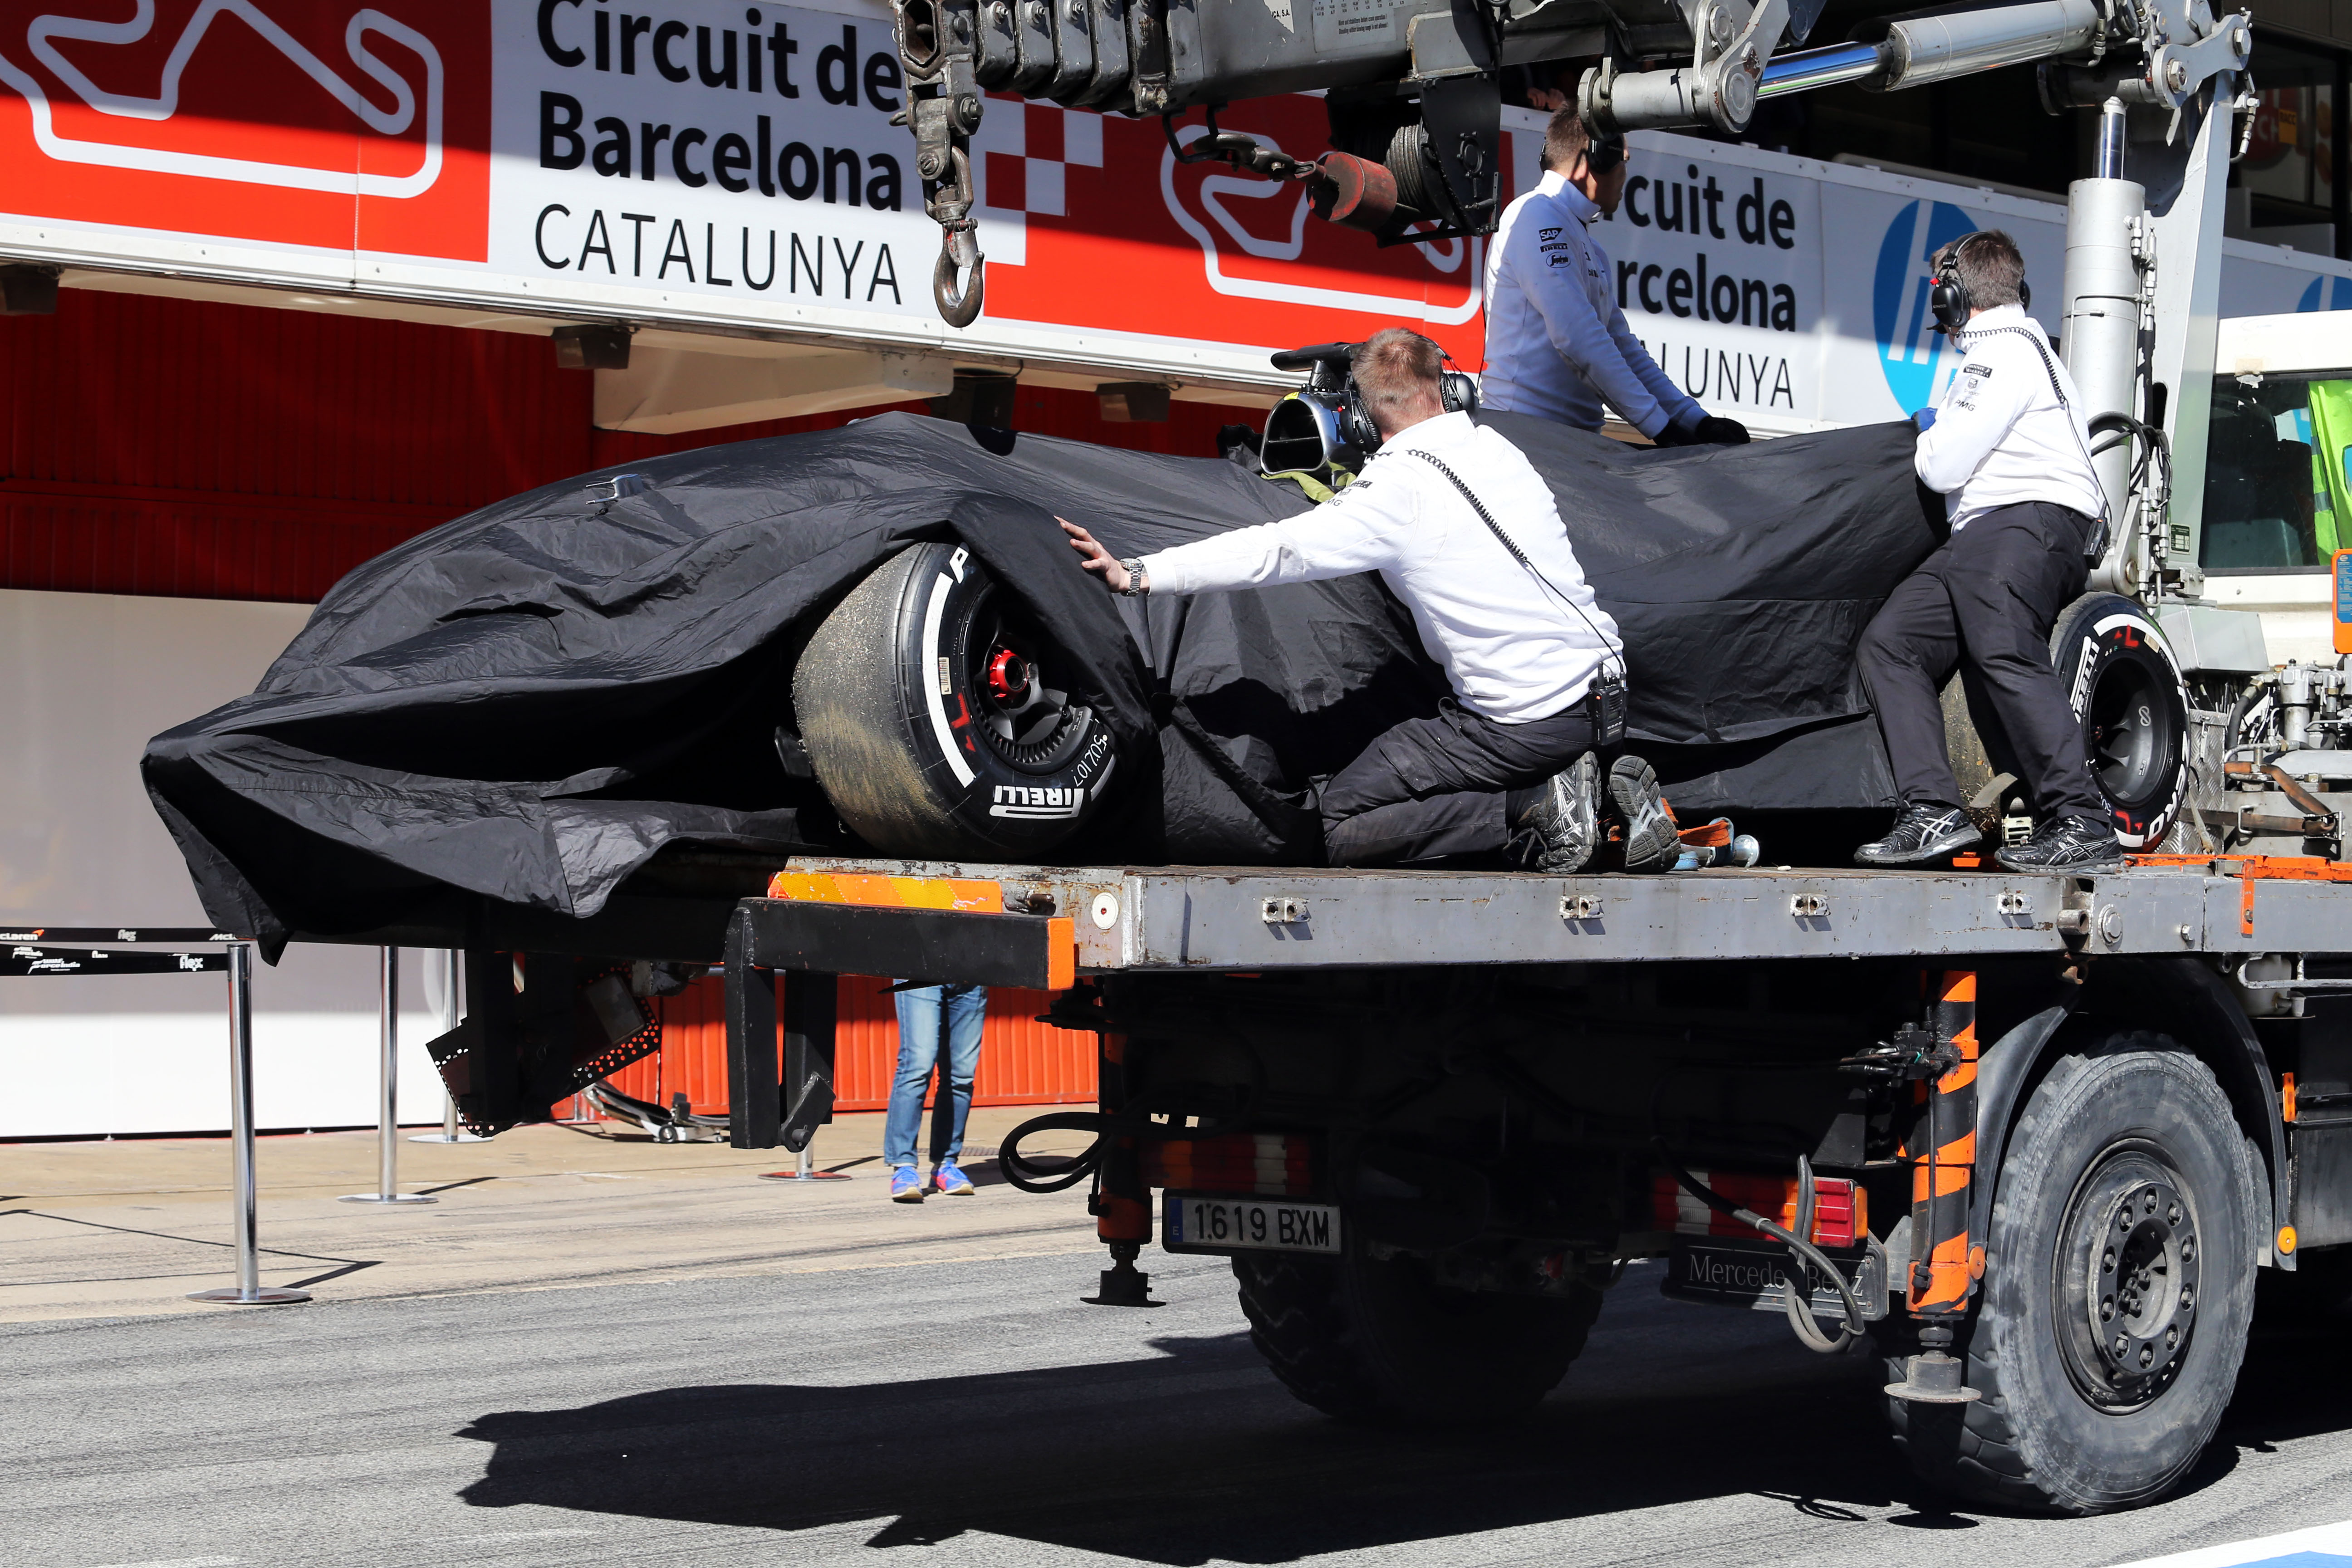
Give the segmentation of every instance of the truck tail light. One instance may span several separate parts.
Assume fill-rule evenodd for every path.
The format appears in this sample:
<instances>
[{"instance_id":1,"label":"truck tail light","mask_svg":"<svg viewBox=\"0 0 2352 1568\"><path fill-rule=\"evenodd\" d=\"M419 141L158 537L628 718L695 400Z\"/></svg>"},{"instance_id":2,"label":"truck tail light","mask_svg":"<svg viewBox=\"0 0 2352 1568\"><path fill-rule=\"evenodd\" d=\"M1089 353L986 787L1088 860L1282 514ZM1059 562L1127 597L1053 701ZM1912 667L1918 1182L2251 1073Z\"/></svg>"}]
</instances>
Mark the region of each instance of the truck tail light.
<instances>
[{"instance_id":1,"label":"truck tail light","mask_svg":"<svg viewBox=\"0 0 2352 1568\"><path fill-rule=\"evenodd\" d=\"M1139 1149L1139 1163L1146 1185L1186 1191L1286 1196L1308 1196L1313 1191L1311 1141L1304 1136L1276 1134L1236 1134L1195 1140L1146 1141Z\"/></svg>"},{"instance_id":2,"label":"truck tail light","mask_svg":"<svg viewBox=\"0 0 2352 1568\"><path fill-rule=\"evenodd\" d=\"M1868 1234L1867 1191L1850 1179L1817 1176L1811 1244L1826 1247L1846 1247L1862 1245ZM1702 1184L1748 1210L1793 1230L1798 1219L1799 1183L1792 1177L1698 1171L1692 1173ZM1758 1234L1750 1226L1716 1211L1684 1190L1671 1175L1657 1177L1653 1190L1655 1227L1682 1234L1751 1237Z\"/></svg>"}]
</instances>

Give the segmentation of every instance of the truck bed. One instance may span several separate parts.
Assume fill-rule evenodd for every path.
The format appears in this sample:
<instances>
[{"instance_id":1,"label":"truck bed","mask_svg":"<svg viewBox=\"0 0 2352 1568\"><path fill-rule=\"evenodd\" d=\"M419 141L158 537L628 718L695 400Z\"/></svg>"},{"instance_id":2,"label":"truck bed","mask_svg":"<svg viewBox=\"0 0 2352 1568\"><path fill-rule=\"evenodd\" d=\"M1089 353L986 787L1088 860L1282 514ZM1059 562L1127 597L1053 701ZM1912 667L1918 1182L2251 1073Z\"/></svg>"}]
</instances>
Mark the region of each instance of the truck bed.
<instances>
[{"instance_id":1,"label":"truck bed","mask_svg":"<svg viewBox=\"0 0 2352 1568\"><path fill-rule=\"evenodd\" d=\"M1037 984L1073 974L1458 965L1935 956L2352 951L2352 891L2337 885L2349 869L2311 860L2158 859L2097 877L2022 876L1997 870L1710 869L1664 875L1588 876L1245 868L1047 868L811 857L792 860L769 898L743 900L734 918L748 961L760 967L903 974L925 979Z\"/></svg>"}]
</instances>

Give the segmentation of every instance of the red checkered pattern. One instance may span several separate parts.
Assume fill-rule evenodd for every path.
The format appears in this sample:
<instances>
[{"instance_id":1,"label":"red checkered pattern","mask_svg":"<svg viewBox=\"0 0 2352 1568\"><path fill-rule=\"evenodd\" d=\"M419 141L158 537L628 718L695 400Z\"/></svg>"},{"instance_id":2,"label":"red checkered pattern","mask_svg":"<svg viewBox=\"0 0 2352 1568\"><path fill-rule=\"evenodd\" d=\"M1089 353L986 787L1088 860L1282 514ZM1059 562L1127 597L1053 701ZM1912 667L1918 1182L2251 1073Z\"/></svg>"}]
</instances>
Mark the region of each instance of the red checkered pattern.
<instances>
[{"instance_id":1,"label":"red checkered pattern","mask_svg":"<svg viewBox=\"0 0 2352 1568\"><path fill-rule=\"evenodd\" d=\"M977 214L982 221L982 247L992 262L1025 265L1026 219L1031 215L1058 217L1067 216L1066 173L1069 167L1101 168L1104 161L1104 121L1096 113L992 95L980 131L973 139Z\"/></svg>"}]
</instances>

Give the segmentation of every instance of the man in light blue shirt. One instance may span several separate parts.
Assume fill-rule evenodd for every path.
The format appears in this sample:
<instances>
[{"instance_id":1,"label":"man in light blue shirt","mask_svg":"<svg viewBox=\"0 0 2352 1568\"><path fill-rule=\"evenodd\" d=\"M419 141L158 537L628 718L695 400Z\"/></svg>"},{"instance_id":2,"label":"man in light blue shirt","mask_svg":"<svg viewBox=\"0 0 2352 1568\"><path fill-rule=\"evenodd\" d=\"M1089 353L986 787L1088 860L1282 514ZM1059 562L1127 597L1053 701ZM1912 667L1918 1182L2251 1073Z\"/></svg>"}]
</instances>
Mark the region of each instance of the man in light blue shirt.
<instances>
[{"instance_id":1,"label":"man in light blue shirt","mask_svg":"<svg viewBox=\"0 0 2352 1568\"><path fill-rule=\"evenodd\" d=\"M1738 421L1709 415L1674 384L1630 331L1615 298L1611 263L1590 232L1590 226L1616 208L1625 187L1624 149L1622 141L1591 142L1573 106L1554 114L1544 142L1546 172L1537 186L1508 205L1489 252L1486 289L1486 340L1479 400L1489 410L1530 415L1596 432L1602 425L1604 405L1657 445L1744 444L1749 434Z\"/></svg>"}]
</instances>

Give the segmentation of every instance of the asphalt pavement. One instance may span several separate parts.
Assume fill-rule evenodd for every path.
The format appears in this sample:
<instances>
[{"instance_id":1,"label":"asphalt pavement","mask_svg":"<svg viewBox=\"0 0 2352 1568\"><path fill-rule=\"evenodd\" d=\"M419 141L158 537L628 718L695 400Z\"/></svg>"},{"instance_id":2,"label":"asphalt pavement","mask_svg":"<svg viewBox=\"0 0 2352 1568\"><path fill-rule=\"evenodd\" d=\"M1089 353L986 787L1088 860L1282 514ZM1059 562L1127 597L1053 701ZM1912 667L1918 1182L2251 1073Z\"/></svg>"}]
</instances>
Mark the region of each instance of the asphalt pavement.
<instances>
[{"instance_id":1,"label":"asphalt pavement","mask_svg":"<svg viewBox=\"0 0 2352 1568\"><path fill-rule=\"evenodd\" d=\"M725 1564L947 1563L1804 1564L1921 1568L2119 1563L2352 1518L2352 1358L2331 1342L2273 1341L2260 1347L2220 1443L2182 1495L2158 1508L2095 1521L2027 1520L1949 1508L1915 1484L1881 1431L1874 1362L1811 1356L1771 1317L1665 1303L1648 1268L1629 1271L1567 1384L1524 1426L1471 1434L1344 1426L1295 1404L1257 1364L1223 1261L1150 1254L1159 1310L1081 1305L1097 1258L1066 1254L876 1268L881 1258L788 1274L325 1301L304 1307L0 1325L0 1560L14 1568L606 1563L653 1561Z\"/></svg>"}]
</instances>

